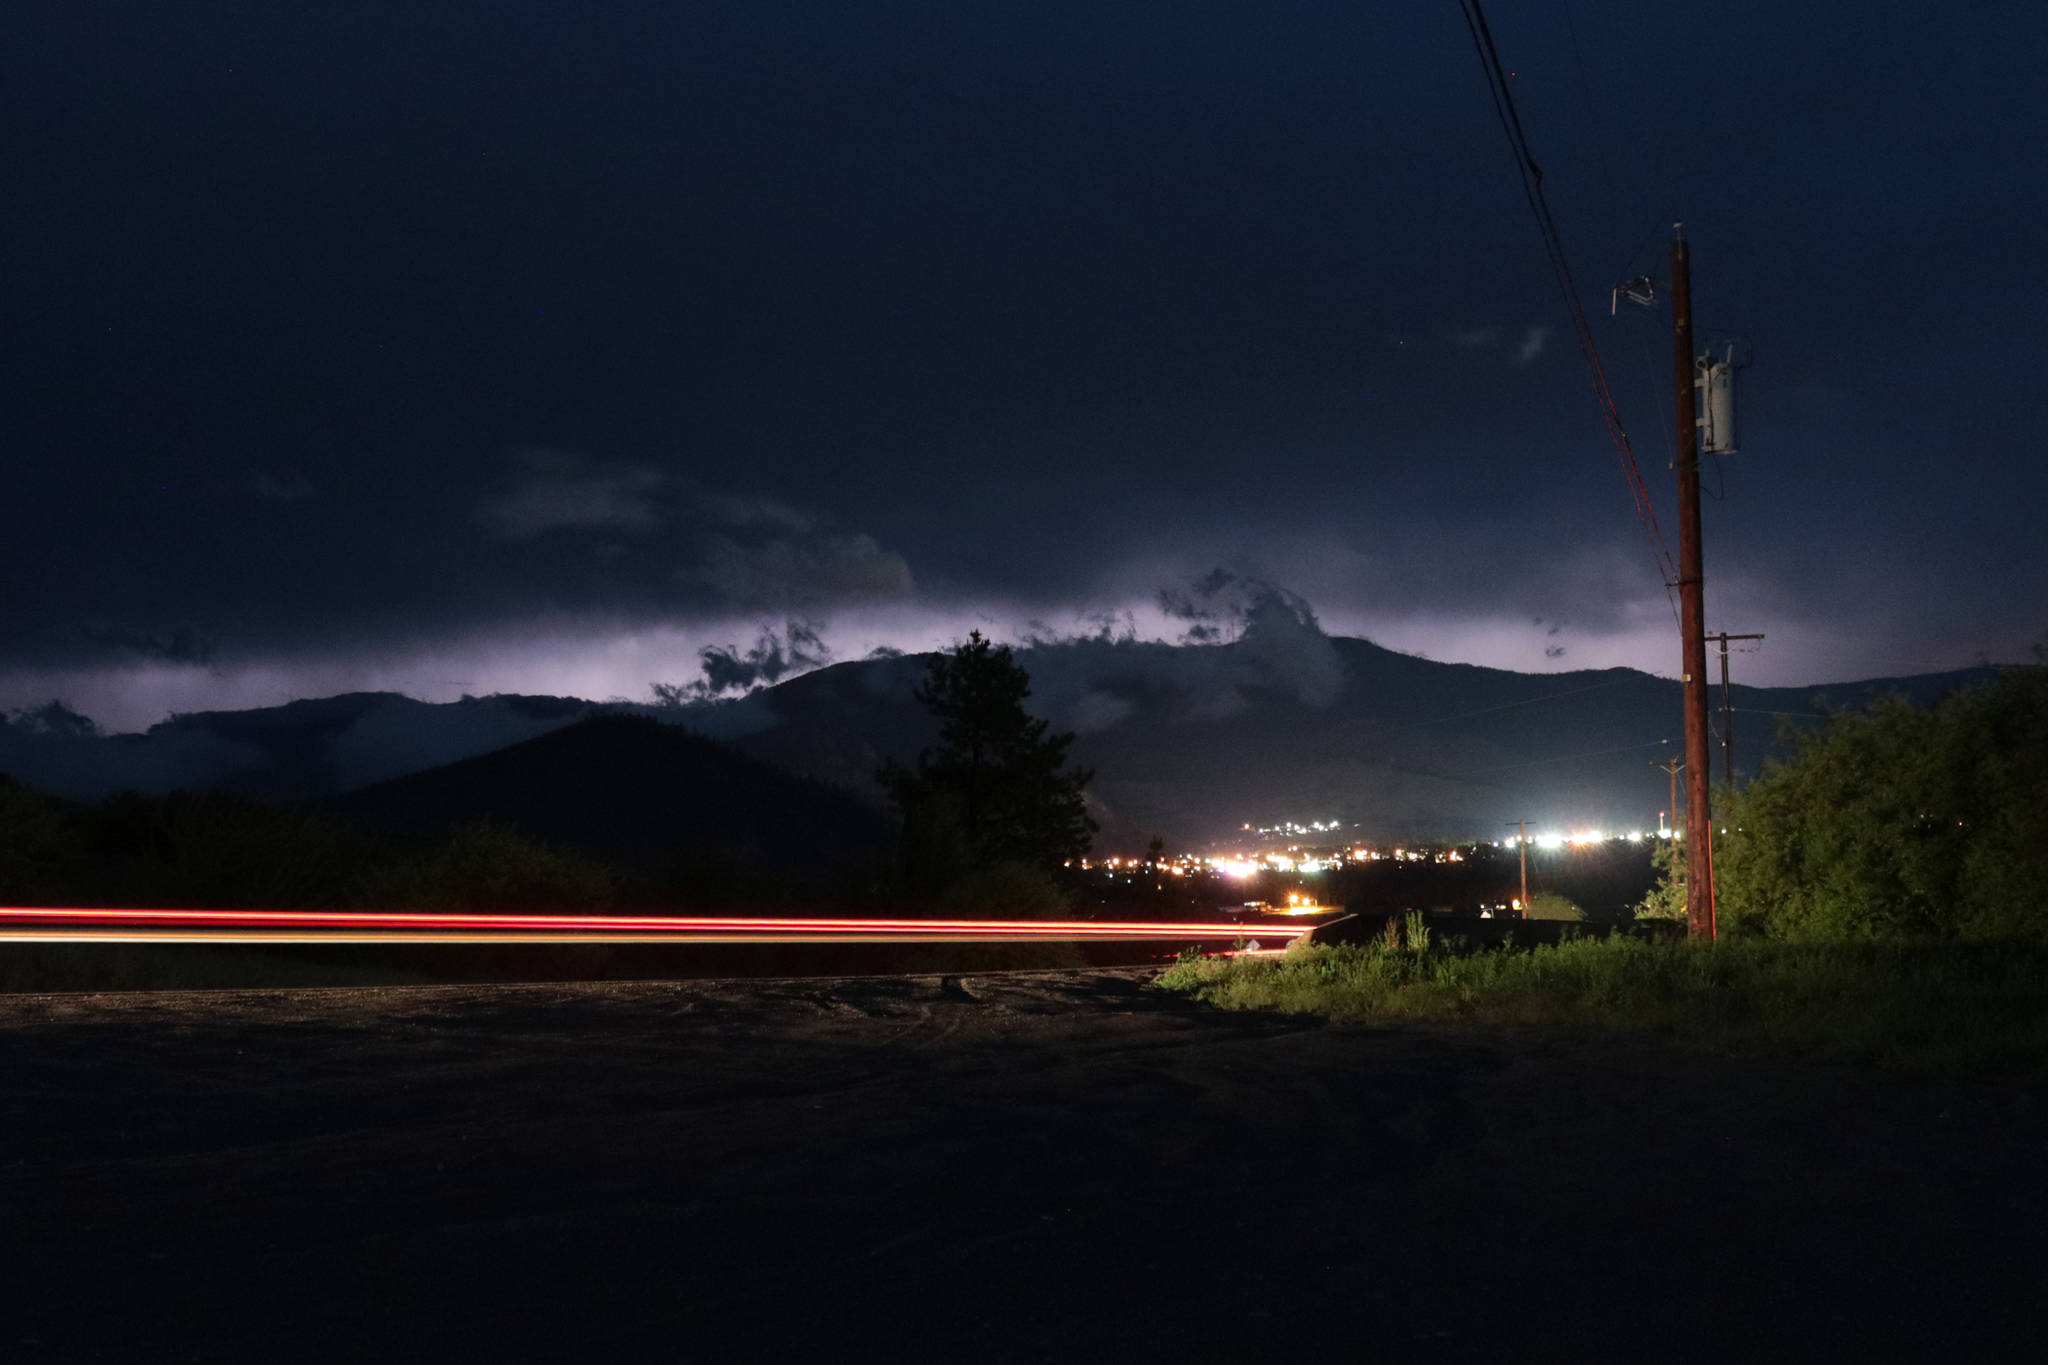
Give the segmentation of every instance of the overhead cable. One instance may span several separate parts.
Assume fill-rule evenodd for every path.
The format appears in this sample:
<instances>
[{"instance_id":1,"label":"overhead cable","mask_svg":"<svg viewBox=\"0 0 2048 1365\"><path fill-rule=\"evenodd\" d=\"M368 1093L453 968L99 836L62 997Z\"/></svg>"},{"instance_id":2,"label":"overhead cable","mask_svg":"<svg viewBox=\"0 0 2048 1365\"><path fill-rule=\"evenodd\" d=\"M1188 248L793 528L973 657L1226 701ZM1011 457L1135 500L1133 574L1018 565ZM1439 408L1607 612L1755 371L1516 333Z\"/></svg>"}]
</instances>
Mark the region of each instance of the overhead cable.
<instances>
[{"instance_id":1,"label":"overhead cable","mask_svg":"<svg viewBox=\"0 0 2048 1365\"><path fill-rule=\"evenodd\" d=\"M1677 566L1667 547L1580 301L1559 233L1543 191L1541 168L1533 156L1479 0L1458 0L1487 81L1498 120L1509 141L1526 198L1542 234L1547 255L1565 299L1607 429L1668 595L1679 576Z\"/></svg>"}]
</instances>

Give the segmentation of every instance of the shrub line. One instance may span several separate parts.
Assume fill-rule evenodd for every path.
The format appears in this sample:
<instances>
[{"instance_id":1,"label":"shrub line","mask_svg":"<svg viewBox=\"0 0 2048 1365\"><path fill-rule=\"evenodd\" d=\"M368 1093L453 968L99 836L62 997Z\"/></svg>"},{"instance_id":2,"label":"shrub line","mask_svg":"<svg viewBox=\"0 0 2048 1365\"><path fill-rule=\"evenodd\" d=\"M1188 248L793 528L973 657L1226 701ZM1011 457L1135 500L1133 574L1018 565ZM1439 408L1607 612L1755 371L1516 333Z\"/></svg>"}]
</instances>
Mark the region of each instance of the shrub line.
<instances>
[{"instance_id":1,"label":"shrub line","mask_svg":"<svg viewBox=\"0 0 2048 1365\"><path fill-rule=\"evenodd\" d=\"M2048 1080L2048 946L2031 940L1855 943L1653 942L1619 936L1460 954L1437 946L1299 944L1278 959L1186 954L1154 984L1218 1007L1313 1014L1339 1021L1458 1020L1488 1025L1573 1024L1660 1035L1688 1045L1732 1053L1859 1061L1920 1074L2025 1075Z\"/></svg>"}]
</instances>

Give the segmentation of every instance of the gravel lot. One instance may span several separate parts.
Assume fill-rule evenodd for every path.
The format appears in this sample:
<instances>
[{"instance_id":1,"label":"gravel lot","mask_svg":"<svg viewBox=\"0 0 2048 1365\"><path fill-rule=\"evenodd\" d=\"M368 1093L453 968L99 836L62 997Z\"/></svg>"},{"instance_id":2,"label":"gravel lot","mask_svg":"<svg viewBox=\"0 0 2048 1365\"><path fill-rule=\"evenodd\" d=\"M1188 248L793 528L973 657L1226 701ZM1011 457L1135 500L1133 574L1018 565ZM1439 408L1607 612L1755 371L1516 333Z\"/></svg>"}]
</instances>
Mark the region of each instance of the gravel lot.
<instances>
[{"instance_id":1,"label":"gravel lot","mask_svg":"<svg viewBox=\"0 0 2048 1365\"><path fill-rule=\"evenodd\" d=\"M1212 1012L1145 990L1151 969L919 977L0 997L0 1202L15 1249L0 1351L16 1360L1149 1359L1589 1359L2042 1358L2048 1117L2038 1091L1909 1081L1862 1069L1738 1062L1615 1037L1362 1028Z\"/></svg>"}]
</instances>

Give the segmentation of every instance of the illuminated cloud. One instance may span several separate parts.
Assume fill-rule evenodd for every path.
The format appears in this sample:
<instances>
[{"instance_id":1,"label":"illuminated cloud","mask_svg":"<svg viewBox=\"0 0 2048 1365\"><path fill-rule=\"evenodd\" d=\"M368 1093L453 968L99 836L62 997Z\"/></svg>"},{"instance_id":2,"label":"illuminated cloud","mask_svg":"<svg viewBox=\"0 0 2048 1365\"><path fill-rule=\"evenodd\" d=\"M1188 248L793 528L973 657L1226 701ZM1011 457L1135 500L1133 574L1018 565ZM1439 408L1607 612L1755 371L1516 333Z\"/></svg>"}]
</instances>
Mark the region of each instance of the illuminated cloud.
<instances>
[{"instance_id":1,"label":"illuminated cloud","mask_svg":"<svg viewBox=\"0 0 2048 1365\"><path fill-rule=\"evenodd\" d=\"M832 652L821 637L819 623L792 618L780 628L762 625L753 644L743 652L735 645L708 645L697 650L702 678L682 684L656 682L651 685L656 700L665 705L680 705L773 684L787 677L823 666L832 661Z\"/></svg>"}]
</instances>

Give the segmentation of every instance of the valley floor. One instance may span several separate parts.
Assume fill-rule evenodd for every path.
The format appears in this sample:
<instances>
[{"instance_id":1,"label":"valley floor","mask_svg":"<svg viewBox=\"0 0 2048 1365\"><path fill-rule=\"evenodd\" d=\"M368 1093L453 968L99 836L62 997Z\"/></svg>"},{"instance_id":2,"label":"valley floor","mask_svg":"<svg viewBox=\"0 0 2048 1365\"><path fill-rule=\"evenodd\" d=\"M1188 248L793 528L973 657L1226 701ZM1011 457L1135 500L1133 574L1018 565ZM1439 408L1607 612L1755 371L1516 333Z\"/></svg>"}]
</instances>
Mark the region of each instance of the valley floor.
<instances>
[{"instance_id":1,"label":"valley floor","mask_svg":"<svg viewBox=\"0 0 2048 1365\"><path fill-rule=\"evenodd\" d=\"M0 1352L18 1360L735 1359L1529 1359L1990 1358L2043 1349L2038 1295L2048 1257L2048 1108L2038 1090L1913 1081L1860 1068L1730 1061L1624 1037L1356 1027L1208 1009L1146 990L1150 969L975 976L0 997L0 1199L14 1256Z\"/></svg>"}]
</instances>

